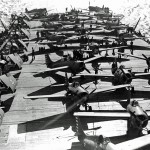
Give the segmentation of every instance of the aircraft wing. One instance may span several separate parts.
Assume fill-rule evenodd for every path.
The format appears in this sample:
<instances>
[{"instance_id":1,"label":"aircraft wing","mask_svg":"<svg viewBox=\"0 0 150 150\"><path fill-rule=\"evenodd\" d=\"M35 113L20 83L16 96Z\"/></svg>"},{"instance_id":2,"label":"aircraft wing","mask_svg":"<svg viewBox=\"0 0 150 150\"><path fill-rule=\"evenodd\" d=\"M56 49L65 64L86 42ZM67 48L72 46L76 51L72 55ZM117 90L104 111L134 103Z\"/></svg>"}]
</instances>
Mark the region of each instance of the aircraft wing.
<instances>
[{"instance_id":1,"label":"aircraft wing","mask_svg":"<svg viewBox=\"0 0 150 150\"><path fill-rule=\"evenodd\" d=\"M24 42L20 39L17 40L19 41L21 45L23 45L26 50L28 51L28 48Z\"/></svg>"},{"instance_id":2,"label":"aircraft wing","mask_svg":"<svg viewBox=\"0 0 150 150\"><path fill-rule=\"evenodd\" d=\"M126 40L130 40L141 39L150 38L148 37L127 37L123 38Z\"/></svg>"},{"instance_id":3,"label":"aircraft wing","mask_svg":"<svg viewBox=\"0 0 150 150\"><path fill-rule=\"evenodd\" d=\"M136 78L149 79L150 77L150 73L149 72L147 73L137 73L133 76Z\"/></svg>"},{"instance_id":4,"label":"aircraft wing","mask_svg":"<svg viewBox=\"0 0 150 150\"><path fill-rule=\"evenodd\" d=\"M59 71L69 68L69 66L62 66L64 67L59 67L50 69L44 70L46 71L38 72L39 73L46 72Z\"/></svg>"},{"instance_id":5,"label":"aircraft wing","mask_svg":"<svg viewBox=\"0 0 150 150\"><path fill-rule=\"evenodd\" d=\"M76 112L75 111L74 116L83 117L104 117L107 118L105 117L110 118L122 119L126 119L130 118L130 114L129 113L125 111L126 112Z\"/></svg>"},{"instance_id":6,"label":"aircraft wing","mask_svg":"<svg viewBox=\"0 0 150 150\"><path fill-rule=\"evenodd\" d=\"M128 41L138 39L144 39L149 37L124 37L122 38L127 41L130 40ZM117 37L110 37L113 39L120 39Z\"/></svg>"},{"instance_id":7,"label":"aircraft wing","mask_svg":"<svg viewBox=\"0 0 150 150\"><path fill-rule=\"evenodd\" d=\"M22 66L23 62L19 55L15 56L14 54L9 54L8 56L15 65L17 65L18 68L21 69L21 64Z\"/></svg>"},{"instance_id":8,"label":"aircraft wing","mask_svg":"<svg viewBox=\"0 0 150 150\"><path fill-rule=\"evenodd\" d=\"M79 77L92 78L93 77L97 79L103 79L107 80L111 82L112 80L113 75L111 74L104 75L98 74L76 74L76 76L72 77L73 79Z\"/></svg>"},{"instance_id":9,"label":"aircraft wing","mask_svg":"<svg viewBox=\"0 0 150 150\"><path fill-rule=\"evenodd\" d=\"M52 44L56 44L58 42L56 41L47 41L43 42L38 42L38 44L43 45Z\"/></svg>"},{"instance_id":10,"label":"aircraft wing","mask_svg":"<svg viewBox=\"0 0 150 150\"><path fill-rule=\"evenodd\" d=\"M27 30L29 31L54 31L56 29L52 28L33 28L31 29Z\"/></svg>"},{"instance_id":11,"label":"aircraft wing","mask_svg":"<svg viewBox=\"0 0 150 150\"><path fill-rule=\"evenodd\" d=\"M145 60L147 60L145 58L137 56L130 54L118 52L115 52L115 53L128 56L140 59Z\"/></svg>"},{"instance_id":12,"label":"aircraft wing","mask_svg":"<svg viewBox=\"0 0 150 150\"><path fill-rule=\"evenodd\" d=\"M31 20L31 16L30 18L29 15L26 13L23 14L29 19L27 20Z\"/></svg>"},{"instance_id":13,"label":"aircraft wing","mask_svg":"<svg viewBox=\"0 0 150 150\"><path fill-rule=\"evenodd\" d=\"M125 85L121 85L113 86L109 87L100 89L96 89L94 93L104 92L109 91L110 91L122 88L130 87L132 85L128 84L123 84Z\"/></svg>"},{"instance_id":14,"label":"aircraft wing","mask_svg":"<svg viewBox=\"0 0 150 150\"><path fill-rule=\"evenodd\" d=\"M102 57L103 56L97 56L84 60L84 63L92 63L92 61L96 60Z\"/></svg>"},{"instance_id":15,"label":"aircraft wing","mask_svg":"<svg viewBox=\"0 0 150 150\"><path fill-rule=\"evenodd\" d=\"M51 95L43 95L29 96L25 96L24 99L38 99L51 98L61 98L66 97L64 94L60 95L62 94L56 95L57 94L53 95L55 94Z\"/></svg>"},{"instance_id":16,"label":"aircraft wing","mask_svg":"<svg viewBox=\"0 0 150 150\"><path fill-rule=\"evenodd\" d=\"M128 46L121 46L119 47L115 47L102 49L99 49L99 52L104 51L106 51L116 49L124 48L128 48Z\"/></svg>"},{"instance_id":17,"label":"aircraft wing","mask_svg":"<svg viewBox=\"0 0 150 150\"><path fill-rule=\"evenodd\" d=\"M131 140L120 143L115 145L116 149L121 150L136 150L146 146L150 145L150 139L149 141L150 137L150 134L144 136L142 136Z\"/></svg>"},{"instance_id":18,"label":"aircraft wing","mask_svg":"<svg viewBox=\"0 0 150 150\"><path fill-rule=\"evenodd\" d=\"M0 47L0 52L1 52L7 43L10 39L9 37L8 39L6 39Z\"/></svg>"},{"instance_id":19,"label":"aircraft wing","mask_svg":"<svg viewBox=\"0 0 150 150\"><path fill-rule=\"evenodd\" d=\"M21 30L28 39L29 39L30 35L30 33L26 30L22 28L21 29Z\"/></svg>"},{"instance_id":20,"label":"aircraft wing","mask_svg":"<svg viewBox=\"0 0 150 150\"><path fill-rule=\"evenodd\" d=\"M112 50L114 49L127 48L129 47L127 46L122 46L118 47L114 47L102 49L99 49L99 52ZM81 51L88 52L92 52L92 50L83 50Z\"/></svg>"},{"instance_id":21,"label":"aircraft wing","mask_svg":"<svg viewBox=\"0 0 150 150\"><path fill-rule=\"evenodd\" d=\"M117 112L119 111L115 112L116 111L110 112L97 112L91 111L93 112L76 112L75 111L74 116L83 117L105 117L108 118L106 117L111 118L115 119L113 118L118 119L127 119L131 116L130 115L127 111L122 112L124 111ZM150 111L147 112L148 116L150 116Z\"/></svg>"},{"instance_id":22,"label":"aircraft wing","mask_svg":"<svg viewBox=\"0 0 150 150\"><path fill-rule=\"evenodd\" d=\"M29 22L24 19L23 20L28 27L31 28L31 26Z\"/></svg>"}]
</instances>

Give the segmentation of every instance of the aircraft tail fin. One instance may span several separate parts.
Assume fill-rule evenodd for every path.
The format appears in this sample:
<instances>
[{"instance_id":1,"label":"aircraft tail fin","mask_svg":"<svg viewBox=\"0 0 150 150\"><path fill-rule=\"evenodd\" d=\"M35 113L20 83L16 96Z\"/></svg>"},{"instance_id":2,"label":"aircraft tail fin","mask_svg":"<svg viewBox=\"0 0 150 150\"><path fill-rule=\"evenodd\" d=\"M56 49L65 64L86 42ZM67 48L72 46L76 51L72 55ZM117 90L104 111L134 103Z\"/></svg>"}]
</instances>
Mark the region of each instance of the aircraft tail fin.
<instances>
[{"instance_id":1,"label":"aircraft tail fin","mask_svg":"<svg viewBox=\"0 0 150 150\"><path fill-rule=\"evenodd\" d=\"M80 118L76 116L75 118L76 124L76 134L78 137L79 141L83 140L83 137L84 139L86 135L85 134L82 127L80 120Z\"/></svg>"},{"instance_id":2,"label":"aircraft tail fin","mask_svg":"<svg viewBox=\"0 0 150 150\"><path fill-rule=\"evenodd\" d=\"M139 23L139 22L141 18L142 17L140 17L134 28L134 32L136 28Z\"/></svg>"},{"instance_id":3,"label":"aircraft tail fin","mask_svg":"<svg viewBox=\"0 0 150 150\"><path fill-rule=\"evenodd\" d=\"M53 62L47 53L46 55L45 53L45 61L47 68L51 68L53 63Z\"/></svg>"}]
</instances>

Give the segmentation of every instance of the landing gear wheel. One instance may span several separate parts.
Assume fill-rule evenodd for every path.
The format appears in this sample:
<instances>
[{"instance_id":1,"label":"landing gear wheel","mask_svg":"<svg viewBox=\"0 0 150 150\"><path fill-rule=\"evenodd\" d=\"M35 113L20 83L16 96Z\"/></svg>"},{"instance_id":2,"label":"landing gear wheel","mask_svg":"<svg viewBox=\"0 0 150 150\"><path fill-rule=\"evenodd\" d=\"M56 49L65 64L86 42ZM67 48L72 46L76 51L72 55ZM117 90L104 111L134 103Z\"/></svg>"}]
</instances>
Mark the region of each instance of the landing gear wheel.
<instances>
[{"instance_id":1,"label":"landing gear wheel","mask_svg":"<svg viewBox=\"0 0 150 150\"><path fill-rule=\"evenodd\" d=\"M150 86L150 80L149 78L148 83Z\"/></svg>"},{"instance_id":2,"label":"landing gear wheel","mask_svg":"<svg viewBox=\"0 0 150 150\"><path fill-rule=\"evenodd\" d=\"M148 69L146 69L145 68L144 73L147 73L148 71Z\"/></svg>"},{"instance_id":3,"label":"landing gear wheel","mask_svg":"<svg viewBox=\"0 0 150 150\"><path fill-rule=\"evenodd\" d=\"M68 83L72 83L73 81L72 77L69 77L68 81L70 82Z\"/></svg>"},{"instance_id":4,"label":"landing gear wheel","mask_svg":"<svg viewBox=\"0 0 150 150\"><path fill-rule=\"evenodd\" d=\"M92 106L89 106L89 107L88 111L91 112L92 112Z\"/></svg>"},{"instance_id":5,"label":"landing gear wheel","mask_svg":"<svg viewBox=\"0 0 150 150\"><path fill-rule=\"evenodd\" d=\"M135 92L133 85L131 88L131 93L134 94Z\"/></svg>"}]
</instances>

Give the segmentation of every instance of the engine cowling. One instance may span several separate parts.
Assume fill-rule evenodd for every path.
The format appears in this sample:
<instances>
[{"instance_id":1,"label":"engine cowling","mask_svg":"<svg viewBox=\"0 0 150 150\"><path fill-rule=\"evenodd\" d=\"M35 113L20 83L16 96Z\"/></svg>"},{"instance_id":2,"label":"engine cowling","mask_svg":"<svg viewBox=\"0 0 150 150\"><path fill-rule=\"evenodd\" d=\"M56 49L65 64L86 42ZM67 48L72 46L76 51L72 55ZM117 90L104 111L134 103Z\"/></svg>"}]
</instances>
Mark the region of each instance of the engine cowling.
<instances>
[{"instance_id":1,"label":"engine cowling","mask_svg":"<svg viewBox=\"0 0 150 150\"><path fill-rule=\"evenodd\" d=\"M136 100L132 100L134 101L131 101L129 105L127 106L127 110L131 115L131 125L134 127L141 129L146 127L148 123L148 116L146 112L142 109L142 106L141 108Z\"/></svg>"},{"instance_id":2,"label":"engine cowling","mask_svg":"<svg viewBox=\"0 0 150 150\"><path fill-rule=\"evenodd\" d=\"M132 74L126 70L117 69L114 74L113 83L113 85L126 84L130 84L132 80Z\"/></svg>"}]
</instances>

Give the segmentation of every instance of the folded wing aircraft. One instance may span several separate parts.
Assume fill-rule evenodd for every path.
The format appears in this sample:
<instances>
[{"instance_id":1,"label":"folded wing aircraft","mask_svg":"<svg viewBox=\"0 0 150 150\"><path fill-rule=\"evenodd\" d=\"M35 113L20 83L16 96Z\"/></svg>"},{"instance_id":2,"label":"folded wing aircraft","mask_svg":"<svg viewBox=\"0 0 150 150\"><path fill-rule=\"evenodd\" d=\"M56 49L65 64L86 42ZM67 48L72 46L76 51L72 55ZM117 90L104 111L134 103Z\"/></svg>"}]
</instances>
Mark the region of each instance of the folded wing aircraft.
<instances>
[{"instance_id":1,"label":"folded wing aircraft","mask_svg":"<svg viewBox=\"0 0 150 150\"><path fill-rule=\"evenodd\" d=\"M48 99L53 98L57 98L57 99L59 98L63 103L64 104L70 102L74 103L72 104L73 105L66 110L69 112L73 110L78 107L80 107L80 105L84 105L85 107L86 112L89 107L92 108L88 105L87 104L88 100L92 98L98 93L106 92L107 91L111 91L122 88L127 88L131 86L128 84L124 85L114 86L102 89L95 89L90 92L89 93L86 89L89 87L85 88L82 88L84 87L80 86L79 82L74 82L70 84L68 83L67 93L63 94L59 94L45 95L26 96L23 98L28 99L33 99L50 98ZM70 98L69 99L69 100L66 99Z\"/></svg>"},{"instance_id":2,"label":"folded wing aircraft","mask_svg":"<svg viewBox=\"0 0 150 150\"><path fill-rule=\"evenodd\" d=\"M138 137L134 139L128 140L130 141L125 141L118 144L113 144L110 139L111 138L106 137L103 135L98 135L100 136L94 135L86 135L83 130L82 125L80 121L80 119L77 114L75 114L76 128L76 136L78 136L78 139L82 145L84 149L89 150L97 149L104 150L135 150L143 148L150 145L150 140L149 142L150 135L146 135L141 137Z\"/></svg>"}]
</instances>

